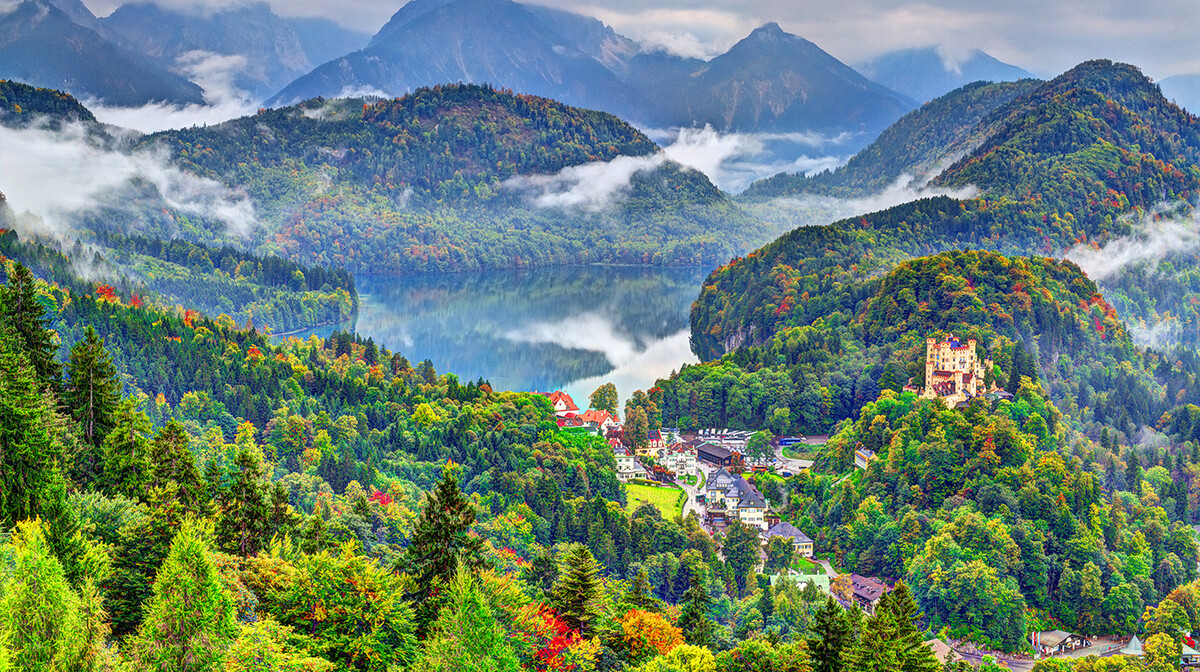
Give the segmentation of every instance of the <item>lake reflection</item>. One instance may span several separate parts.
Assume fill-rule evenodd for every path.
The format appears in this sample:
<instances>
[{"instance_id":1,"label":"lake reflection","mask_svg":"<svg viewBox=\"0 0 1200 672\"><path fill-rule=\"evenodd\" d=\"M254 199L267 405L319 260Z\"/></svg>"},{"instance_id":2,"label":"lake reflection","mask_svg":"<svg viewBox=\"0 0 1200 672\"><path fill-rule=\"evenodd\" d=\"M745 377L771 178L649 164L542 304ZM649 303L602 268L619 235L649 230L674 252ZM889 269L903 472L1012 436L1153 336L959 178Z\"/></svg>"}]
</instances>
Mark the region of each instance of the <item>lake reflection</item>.
<instances>
[{"instance_id":1,"label":"lake reflection","mask_svg":"<svg viewBox=\"0 0 1200 672\"><path fill-rule=\"evenodd\" d=\"M601 382L614 381L624 401L635 389L644 389L683 364L696 361L688 346L688 311L707 272L698 268L656 268L597 266L578 266L530 270L356 278L362 303L354 330L404 354L414 364L428 357L439 372L456 372L463 381L485 378L497 389L540 390L565 389L584 407L588 396Z\"/></svg>"}]
</instances>

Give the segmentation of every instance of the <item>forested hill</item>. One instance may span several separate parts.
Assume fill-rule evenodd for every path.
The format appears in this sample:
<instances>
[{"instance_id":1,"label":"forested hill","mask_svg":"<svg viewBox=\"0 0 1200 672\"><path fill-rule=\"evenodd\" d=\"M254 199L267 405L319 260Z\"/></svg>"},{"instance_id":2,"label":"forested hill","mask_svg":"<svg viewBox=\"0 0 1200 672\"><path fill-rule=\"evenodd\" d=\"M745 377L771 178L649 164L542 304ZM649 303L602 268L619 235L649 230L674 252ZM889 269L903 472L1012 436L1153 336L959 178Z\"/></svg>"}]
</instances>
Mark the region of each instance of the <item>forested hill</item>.
<instances>
[{"instance_id":1,"label":"forested hill","mask_svg":"<svg viewBox=\"0 0 1200 672\"><path fill-rule=\"evenodd\" d=\"M987 190L978 198L961 201L943 197L921 200L822 227L800 227L759 250L713 271L692 311L693 348L702 359L710 359L744 344L765 342L784 327L805 325L805 293L881 274L905 258L958 248L999 250L1003 253L1057 255L1078 244L1100 244L1131 233L1141 215L1167 203L1185 203L1194 198L1200 185L1200 121L1164 99L1156 86L1131 66L1097 61L1085 63L997 109L982 123L994 127L987 142L939 176L934 183L943 186L977 185ZM1186 343L1200 337L1192 297L1191 279L1170 275L1155 289L1162 297L1146 320L1176 319ZM1194 266L1196 261L1187 256L1181 262Z\"/></svg>"},{"instance_id":2,"label":"forested hill","mask_svg":"<svg viewBox=\"0 0 1200 672\"><path fill-rule=\"evenodd\" d=\"M1042 82L1030 78L1018 81L997 83L977 82L962 87L933 100L910 112L886 129L868 146L839 168L814 175L780 173L752 184L743 195L747 197L769 197L799 194L823 194L839 196L855 196L877 192L907 174L920 184L932 179L952 161L980 144L982 140L979 124L993 110L1038 87Z\"/></svg>"},{"instance_id":3,"label":"forested hill","mask_svg":"<svg viewBox=\"0 0 1200 672\"><path fill-rule=\"evenodd\" d=\"M59 122L66 120L75 120L87 122L96 122L94 115L71 95L52 89L39 88L9 80L0 80L0 123L12 126L23 126L40 117L49 117Z\"/></svg>"},{"instance_id":4,"label":"forested hill","mask_svg":"<svg viewBox=\"0 0 1200 672\"><path fill-rule=\"evenodd\" d=\"M770 238L703 175L658 157L659 148L643 134L611 114L570 107L551 100L469 84L424 88L399 99L373 102L360 99L314 100L209 127L174 130L147 137L144 145L166 147L181 166L249 193L264 224L261 252L274 252L303 263L345 267L357 272L447 271L596 262L667 264L717 263ZM603 190L609 169L631 176L627 186ZM574 168L596 173L561 174L561 170ZM629 164L602 165L618 159Z\"/></svg>"}]
</instances>

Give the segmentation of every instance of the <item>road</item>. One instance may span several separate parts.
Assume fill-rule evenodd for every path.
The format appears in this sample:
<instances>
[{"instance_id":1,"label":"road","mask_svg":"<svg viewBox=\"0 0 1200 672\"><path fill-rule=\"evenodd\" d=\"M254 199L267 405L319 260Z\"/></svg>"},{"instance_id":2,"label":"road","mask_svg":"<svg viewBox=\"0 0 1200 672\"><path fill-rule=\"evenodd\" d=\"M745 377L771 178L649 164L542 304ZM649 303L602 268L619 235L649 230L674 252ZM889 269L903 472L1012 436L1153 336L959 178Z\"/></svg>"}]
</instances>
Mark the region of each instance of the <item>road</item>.
<instances>
[{"instance_id":1,"label":"road","mask_svg":"<svg viewBox=\"0 0 1200 672\"><path fill-rule=\"evenodd\" d=\"M794 474L800 471L811 468L813 461L788 458L784 457L783 451L783 447L776 447L775 452L778 461L776 464L776 472L788 471Z\"/></svg>"},{"instance_id":2,"label":"road","mask_svg":"<svg viewBox=\"0 0 1200 672\"><path fill-rule=\"evenodd\" d=\"M682 488L685 493L685 499L682 512L682 517L686 518L689 512L694 512L700 522L704 523L705 511L696 500L697 489L682 480L676 479L675 484Z\"/></svg>"}]
</instances>

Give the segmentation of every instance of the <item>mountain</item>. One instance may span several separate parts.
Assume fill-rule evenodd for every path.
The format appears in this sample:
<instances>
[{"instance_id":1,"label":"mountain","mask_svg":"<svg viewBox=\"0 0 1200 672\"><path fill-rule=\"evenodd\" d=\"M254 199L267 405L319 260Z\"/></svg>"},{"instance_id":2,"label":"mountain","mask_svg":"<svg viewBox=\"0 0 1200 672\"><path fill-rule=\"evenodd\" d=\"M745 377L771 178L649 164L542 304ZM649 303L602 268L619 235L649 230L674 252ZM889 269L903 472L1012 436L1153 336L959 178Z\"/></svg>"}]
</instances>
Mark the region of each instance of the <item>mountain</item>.
<instances>
[{"instance_id":1,"label":"mountain","mask_svg":"<svg viewBox=\"0 0 1200 672\"><path fill-rule=\"evenodd\" d=\"M50 4L58 8L74 22L79 25L94 30L99 31L99 19L85 6L81 0L50 0Z\"/></svg>"},{"instance_id":2,"label":"mountain","mask_svg":"<svg viewBox=\"0 0 1200 672\"><path fill-rule=\"evenodd\" d=\"M64 90L78 97L96 99L110 105L137 106L153 102L177 104L199 104L204 102L201 88L146 58L110 43L93 30L78 24L57 7L42 0L25 0L0 17L0 78L19 80L33 85Z\"/></svg>"},{"instance_id":3,"label":"mountain","mask_svg":"<svg viewBox=\"0 0 1200 672\"><path fill-rule=\"evenodd\" d=\"M1018 67L1004 63L978 49L973 50L968 57L955 63L948 63L939 53L936 47L926 47L899 50L880 55L858 66L858 70L871 80L920 102L930 101L948 92L975 81L1001 82L1033 78L1032 74Z\"/></svg>"},{"instance_id":4,"label":"mountain","mask_svg":"<svg viewBox=\"0 0 1200 672\"><path fill-rule=\"evenodd\" d=\"M868 80L806 39L784 32L777 23L769 23L757 29L725 53L705 63L664 56L634 67L634 73L651 75L640 82L631 74L628 81L645 99L655 102L658 123L668 126L702 126L707 124L724 131L800 131L873 133L881 130L913 107L911 100ZM665 65L666 74L653 72L658 64Z\"/></svg>"},{"instance_id":5,"label":"mountain","mask_svg":"<svg viewBox=\"0 0 1200 672\"><path fill-rule=\"evenodd\" d=\"M1193 114L1200 114L1200 74L1191 74L1187 75L1178 75L1165 78L1159 82L1160 87L1167 98L1172 100Z\"/></svg>"},{"instance_id":6,"label":"mountain","mask_svg":"<svg viewBox=\"0 0 1200 672\"><path fill-rule=\"evenodd\" d=\"M53 126L68 122L97 123L96 119L91 111L81 104L72 96L57 90L33 87L22 83L5 80L0 80L0 124L10 127L23 127L35 121L47 122Z\"/></svg>"},{"instance_id":7,"label":"mountain","mask_svg":"<svg viewBox=\"0 0 1200 672\"><path fill-rule=\"evenodd\" d=\"M311 69L312 65L297 33L290 24L273 13L265 2L205 13L186 13L161 7L155 3L139 2L123 5L101 21L102 30L122 47L155 59L164 67L175 67L183 56L197 51L242 58L232 71L234 86L256 98L262 98Z\"/></svg>"},{"instance_id":8,"label":"mountain","mask_svg":"<svg viewBox=\"0 0 1200 672\"><path fill-rule=\"evenodd\" d=\"M453 271L602 261L645 264L688 264L714 262L769 238L773 233L748 217L702 174L668 162L648 137L614 115L475 85L450 85L420 89L402 98L371 103L361 99L313 100L213 126L182 129L146 137L144 147L169 150L179 166L249 194L262 224L260 253L273 252L307 264L344 266L355 272ZM112 224L91 219L87 226L103 228Z\"/></svg>"},{"instance_id":9,"label":"mountain","mask_svg":"<svg viewBox=\"0 0 1200 672\"><path fill-rule=\"evenodd\" d=\"M923 185L938 174L954 160L966 154L983 141L979 126L980 121L995 109L1036 88L1042 83L1037 80L1022 80L1017 82L995 83L976 82L946 94L907 114L885 130L869 145L836 170L822 172L812 176L782 173L753 183L742 195L748 197L775 197L802 194L819 194L843 197L864 196L878 192L908 175L916 185Z\"/></svg>"},{"instance_id":10,"label":"mountain","mask_svg":"<svg viewBox=\"0 0 1200 672\"><path fill-rule=\"evenodd\" d=\"M974 132L984 139L978 146L931 181L934 186L952 188L972 186L983 192L979 197L961 201L943 197L920 200L823 227L799 227L768 246L713 272L692 311L693 349L706 360L746 345L766 343L784 327L804 325L821 301L808 302L815 288L877 275L904 258L954 249L989 249L1007 253L1057 255L1084 242L1098 246L1134 232L1141 213L1159 210L1164 203L1187 204L1200 190L1200 121L1164 99L1158 87L1133 66L1092 60L994 109L981 119ZM1147 290L1157 298L1155 319L1181 320L1184 342L1200 342L1200 317L1190 299L1190 274L1183 279L1172 271ZM1138 303L1135 292L1125 306ZM1196 259L1184 259L1191 268Z\"/></svg>"},{"instance_id":11,"label":"mountain","mask_svg":"<svg viewBox=\"0 0 1200 672\"><path fill-rule=\"evenodd\" d=\"M618 75L623 75L628 72L629 61L640 52L640 47L636 42L615 32L612 28L597 19L562 10L536 5L525 5L528 11L581 52L593 58Z\"/></svg>"},{"instance_id":12,"label":"mountain","mask_svg":"<svg viewBox=\"0 0 1200 672\"><path fill-rule=\"evenodd\" d=\"M320 18L284 18L284 23L291 28L294 32L309 62L314 65L323 63L362 48L370 39L371 35L345 28L328 20Z\"/></svg>"},{"instance_id":13,"label":"mountain","mask_svg":"<svg viewBox=\"0 0 1200 672\"><path fill-rule=\"evenodd\" d=\"M292 103L317 96L333 97L348 91L377 91L394 98L424 86L454 82L486 83L520 92L562 100L567 104L607 110L635 120L646 120L645 105L615 74L590 55L583 46L563 36L527 8L509 0L418 0L405 4L373 38L365 49L326 63L293 82L267 102L272 105ZM592 50L601 48L593 41ZM541 16L559 16L541 12Z\"/></svg>"}]
</instances>

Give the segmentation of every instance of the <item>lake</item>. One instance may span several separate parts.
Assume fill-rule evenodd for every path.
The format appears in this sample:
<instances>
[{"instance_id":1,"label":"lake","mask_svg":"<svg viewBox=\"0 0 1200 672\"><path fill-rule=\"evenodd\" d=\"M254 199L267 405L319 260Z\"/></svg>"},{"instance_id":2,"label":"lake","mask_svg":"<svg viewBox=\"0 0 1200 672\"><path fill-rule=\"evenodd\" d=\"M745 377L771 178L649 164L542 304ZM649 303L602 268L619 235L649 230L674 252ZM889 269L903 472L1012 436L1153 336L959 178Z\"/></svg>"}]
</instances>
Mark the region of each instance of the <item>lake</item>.
<instances>
[{"instance_id":1,"label":"lake","mask_svg":"<svg viewBox=\"0 0 1200 672\"><path fill-rule=\"evenodd\" d=\"M483 377L496 389L528 391L565 390L584 408L590 393L603 382L616 383L623 403L635 389L646 389L684 364L697 361L689 348L689 310L709 269L697 268L657 268L591 265L512 271L394 276L364 276L356 278L360 299L360 312L353 325L356 332L405 355L414 365L428 357L438 372L455 372L463 382ZM326 335L334 328L326 328L316 333Z\"/></svg>"}]
</instances>

